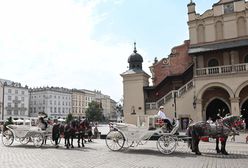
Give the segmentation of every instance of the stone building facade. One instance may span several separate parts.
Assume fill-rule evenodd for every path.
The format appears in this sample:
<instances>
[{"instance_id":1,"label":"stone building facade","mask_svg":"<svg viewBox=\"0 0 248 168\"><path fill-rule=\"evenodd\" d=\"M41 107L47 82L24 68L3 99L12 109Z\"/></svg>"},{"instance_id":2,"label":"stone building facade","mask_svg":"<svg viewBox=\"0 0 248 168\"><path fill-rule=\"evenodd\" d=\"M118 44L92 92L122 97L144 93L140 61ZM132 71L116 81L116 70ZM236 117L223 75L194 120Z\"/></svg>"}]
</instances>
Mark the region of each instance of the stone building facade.
<instances>
[{"instance_id":1,"label":"stone building facade","mask_svg":"<svg viewBox=\"0 0 248 168\"><path fill-rule=\"evenodd\" d=\"M2 100L1 99L2 103L1 105L2 111L1 116L2 120L6 120L7 118L12 117L13 119L17 119L21 117L28 117L29 115L29 95L28 88L27 86L23 86L19 83L14 82L7 80L2 80L1 84Z\"/></svg>"},{"instance_id":2,"label":"stone building facade","mask_svg":"<svg viewBox=\"0 0 248 168\"><path fill-rule=\"evenodd\" d=\"M30 94L30 116L33 117L37 117L39 112L44 112L51 118L66 118L66 117L72 110L71 111L72 104L71 106L72 100L72 93L70 89L63 88L59 87L44 87L42 88L34 88L29 90Z\"/></svg>"},{"instance_id":3,"label":"stone building facade","mask_svg":"<svg viewBox=\"0 0 248 168\"><path fill-rule=\"evenodd\" d=\"M248 20L248 3L244 0L221 0L213 5L212 8L202 14L198 14L195 10L196 5L192 0L188 5L188 20L189 38L188 45L186 41L180 51L172 51L172 54L178 52L183 53L174 57L170 54L168 58L157 61L157 59L151 67L153 86L148 86L145 80L143 83L143 92L130 93L134 90L125 90L127 84L124 78L124 98L132 94L139 94L145 104L144 106L140 106L143 110L142 115L156 114L158 107L161 105L165 106L167 115L173 118L179 118L182 123L190 118L196 121L202 120L206 120L210 117L215 119L218 114L223 115L230 113L237 115L243 114L247 123L248 106ZM133 106L144 105L131 99ZM172 60L180 65L173 67ZM135 119L126 121L129 122L135 122ZM123 111L128 116L129 111ZM130 104L126 109L132 108ZM127 99L126 105L130 103Z\"/></svg>"},{"instance_id":4,"label":"stone building facade","mask_svg":"<svg viewBox=\"0 0 248 168\"><path fill-rule=\"evenodd\" d=\"M86 110L85 105L85 99L86 95L84 91L76 89L72 89L72 115L78 117L84 117L86 116L85 111Z\"/></svg>"}]
</instances>

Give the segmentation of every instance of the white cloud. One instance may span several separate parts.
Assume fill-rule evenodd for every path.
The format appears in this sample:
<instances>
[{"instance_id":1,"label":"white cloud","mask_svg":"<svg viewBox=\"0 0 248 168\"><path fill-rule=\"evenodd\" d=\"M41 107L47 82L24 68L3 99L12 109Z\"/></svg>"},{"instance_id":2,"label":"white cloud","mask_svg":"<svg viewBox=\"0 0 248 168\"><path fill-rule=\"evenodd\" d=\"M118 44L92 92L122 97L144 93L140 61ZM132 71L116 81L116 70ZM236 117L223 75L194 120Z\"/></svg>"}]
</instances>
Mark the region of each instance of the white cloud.
<instances>
[{"instance_id":1,"label":"white cloud","mask_svg":"<svg viewBox=\"0 0 248 168\"><path fill-rule=\"evenodd\" d=\"M99 0L90 1L78 0L0 0L0 20L1 24L0 29L0 78L3 78L26 84L32 87L49 86L54 86L83 89L100 90L105 94L118 101L122 95L122 79L119 74L126 70L128 65L127 60L132 51L132 43L123 41L115 43L111 42L114 36L113 34L107 35L105 39L92 39L93 32L98 23L107 18L107 13L95 15L94 10L103 1ZM119 5L123 0L112 1Z\"/></svg>"}]
</instances>

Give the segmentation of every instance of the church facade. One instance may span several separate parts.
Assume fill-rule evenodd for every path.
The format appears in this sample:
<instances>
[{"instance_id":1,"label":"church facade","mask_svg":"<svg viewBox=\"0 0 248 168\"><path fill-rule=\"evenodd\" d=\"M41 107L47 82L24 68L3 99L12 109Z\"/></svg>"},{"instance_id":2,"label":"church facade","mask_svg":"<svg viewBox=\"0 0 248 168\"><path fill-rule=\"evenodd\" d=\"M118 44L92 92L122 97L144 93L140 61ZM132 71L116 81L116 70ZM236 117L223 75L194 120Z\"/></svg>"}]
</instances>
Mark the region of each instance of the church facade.
<instances>
[{"instance_id":1,"label":"church facade","mask_svg":"<svg viewBox=\"0 0 248 168\"><path fill-rule=\"evenodd\" d=\"M229 113L236 115L243 115L246 119L246 123L248 116L248 3L244 0L221 0L213 5L211 9L207 10L202 14L198 14L195 10L196 4L191 1L188 5L188 23L189 39L182 44L173 48L168 58L164 58L160 60L155 59L153 64L150 68L152 74L151 78L153 82L153 86L149 86L148 81L150 77L142 69L142 60L138 59L140 67L130 67L136 60L129 62L129 70L120 75L123 77L124 97L124 116L126 122L135 124L137 115L151 115L156 114L159 106L163 105L168 116L172 118L179 118L181 121L182 129L190 118L196 121L206 120L210 117L215 120L218 115L224 116ZM135 52L129 58L138 53L135 48Z\"/></svg>"}]
</instances>

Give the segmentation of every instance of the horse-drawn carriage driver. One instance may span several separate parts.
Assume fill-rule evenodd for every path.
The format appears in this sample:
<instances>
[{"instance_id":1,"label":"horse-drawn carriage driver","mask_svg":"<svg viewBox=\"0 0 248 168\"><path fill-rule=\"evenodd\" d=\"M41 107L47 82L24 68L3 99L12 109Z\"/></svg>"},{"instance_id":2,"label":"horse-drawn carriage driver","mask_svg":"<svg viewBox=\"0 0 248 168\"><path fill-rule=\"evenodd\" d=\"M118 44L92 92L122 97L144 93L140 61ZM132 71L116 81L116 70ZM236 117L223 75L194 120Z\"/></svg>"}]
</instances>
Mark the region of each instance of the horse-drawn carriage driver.
<instances>
[{"instance_id":1,"label":"horse-drawn carriage driver","mask_svg":"<svg viewBox=\"0 0 248 168\"><path fill-rule=\"evenodd\" d=\"M38 121L38 125L36 125L40 128L42 129L40 130L46 130L47 126L47 124L43 117L39 117Z\"/></svg>"},{"instance_id":2,"label":"horse-drawn carriage driver","mask_svg":"<svg viewBox=\"0 0 248 168\"><path fill-rule=\"evenodd\" d=\"M41 127L41 130L46 130L47 126L48 126L46 120L45 122L45 118L47 117L47 114L44 112L39 112L38 114L38 118L37 125L40 129Z\"/></svg>"},{"instance_id":3,"label":"horse-drawn carriage driver","mask_svg":"<svg viewBox=\"0 0 248 168\"><path fill-rule=\"evenodd\" d=\"M164 121L165 124L166 122L167 126L167 127L169 130L170 132L173 128L172 124L172 120L165 115L164 111L164 107L162 106L161 105L157 114L158 117Z\"/></svg>"}]
</instances>

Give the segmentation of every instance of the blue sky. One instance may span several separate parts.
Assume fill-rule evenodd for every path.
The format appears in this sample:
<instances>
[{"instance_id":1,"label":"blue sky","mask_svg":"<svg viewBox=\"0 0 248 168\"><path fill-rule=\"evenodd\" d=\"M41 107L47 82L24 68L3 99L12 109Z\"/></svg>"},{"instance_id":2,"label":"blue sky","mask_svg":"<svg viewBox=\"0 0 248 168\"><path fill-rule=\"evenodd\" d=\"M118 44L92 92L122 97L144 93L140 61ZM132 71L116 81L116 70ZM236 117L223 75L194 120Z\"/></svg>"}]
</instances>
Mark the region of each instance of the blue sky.
<instances>
[{"instance_id":1,"label":"blue sky","mask_svg":"<svg viewBox=\"0 0 248 168\"><path fill-rule=\"evenodd\" d=\"M187 5L190 0L0 0L0 78L7 79L18 82L31 87L54 86L70 88L97 90L101 90L103 94L109 95L114 101L119 101L123 95L122 79L119 75L127 70L128 65L127 60L133 49L133 42L136 41L138 51L144 58L143 69L150 75L149 68L152 64L155 57L161 59L168 56L172 47L182 44L184 40L188 39L187 18ZM218 0L193 0L196 4L197 13L202 13L206 10L212 7L212 4L218 2Z\"/></svg>"}]
</instances>

